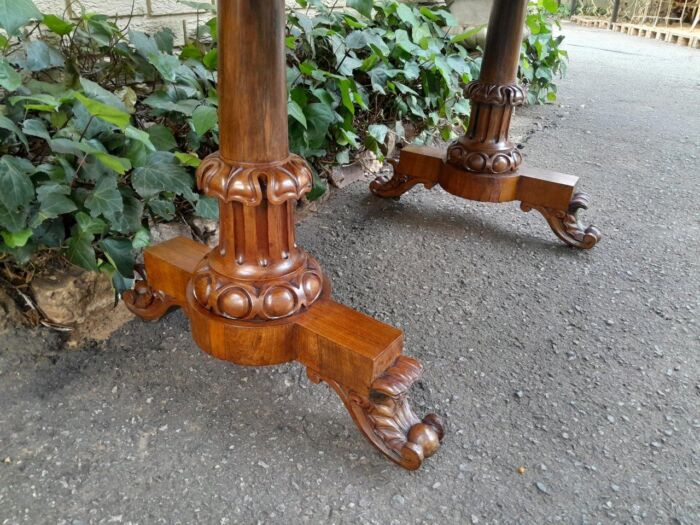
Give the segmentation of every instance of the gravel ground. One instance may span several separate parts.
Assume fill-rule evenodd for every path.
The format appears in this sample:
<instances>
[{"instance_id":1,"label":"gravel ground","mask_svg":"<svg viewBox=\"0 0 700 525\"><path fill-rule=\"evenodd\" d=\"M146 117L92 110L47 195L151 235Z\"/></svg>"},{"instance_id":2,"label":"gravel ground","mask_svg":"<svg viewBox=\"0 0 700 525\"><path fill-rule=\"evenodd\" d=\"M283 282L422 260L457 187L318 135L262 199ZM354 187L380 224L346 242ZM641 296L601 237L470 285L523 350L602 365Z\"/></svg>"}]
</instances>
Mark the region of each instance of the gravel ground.
<instances>
[{"instance_id":1,"label":"gravel ground","mask_svg":"<svg viewBox=\"0 0 700 525\"><path fill-rule=\"evenodd\" d=\"M340 193L299 227L301 242L321 260L334 280L336 299L406 330L407 352L423 360L427 372L412 396L417 410L435 409L449 418L449 433L442 450L417 473L406 472L385 461L360 436L328 387L311 385L298 365L251 370L216 361L196 349L180 312L156 324L130 323L106 343L71 351L61 350L59 336L46 332L13 333L0 342L0 524L167 523L527 523L700 523L700 480L698 454L700 378L698 325L698 173L700 52L605 31L565 26L572 59L569 77L561 83L561 104L521 111L519 125L530 130L525 151L530 164L582 175L582 188L594 195L588 217L603 230L606 239L591 253L561 247L538 214L523 215L515 204L496 206L461 201L440 191L416 190L398 202L374 199L360 183Z\"/></svg>"}]
</instances>

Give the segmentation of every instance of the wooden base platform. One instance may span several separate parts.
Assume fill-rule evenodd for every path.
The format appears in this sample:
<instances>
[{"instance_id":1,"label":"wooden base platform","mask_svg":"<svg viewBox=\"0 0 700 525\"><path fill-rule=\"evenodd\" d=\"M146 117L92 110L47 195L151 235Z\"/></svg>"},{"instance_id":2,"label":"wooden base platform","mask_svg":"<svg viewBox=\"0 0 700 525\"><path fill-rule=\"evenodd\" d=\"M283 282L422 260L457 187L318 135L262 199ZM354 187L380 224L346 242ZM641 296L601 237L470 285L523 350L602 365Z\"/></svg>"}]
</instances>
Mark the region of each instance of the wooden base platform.
<instances>
[{"instance_id":1,"label":"wooden base platform","mask_svg":"<svg viewBox=\"0 0 700 525\"><path fill-rule=\"evenodd\" d=\"M315 383L326 382L338 393L358 427L371 443L391 460L408 469L418 469L425 458L432 456L439 448L444 435L444 422L432 413L421 420L414 414L407 399L408 391L421 374L423 368L416 360L403 356L403 332L333 301L330 297L330 286L325 286L323 295L307 310L294 316L276 321L256 322L241 322L214 315L195 298L192 281L209 252L209 248L186 238L178 238L146 250L145 263L148 280L141 281L124 299L129 309L144 319L157 320L174 307L182 307L190 318L194 340L202 349L217 358L244 366L265 366L297 361L306 367L309 376Z\"/></svg>"},{"instance_id":2,"label":"wooden base platform","mask_svg":"<svg viewBox=\"0 0 700 525\"><path fill-rule=\"evenodd\" d=\"M603 236L595 226L584 227L578 220L578 211L587 209L589 198L585 193L576 193L577 177L550 171L522 167L518 171L499 174L471 173L446 162L446 152L440 149L421 146L410 146L403 149L399 160L392 161L395 172L392 178L380 177L372 183L371 190L380 197L396 198L420 183L429 189L438 185L453 195L476 201L498 203L520 201L523 211L537 210L543 215L556 235L565 243L576 248L589 249L595 246Z\"/></svg>"}]
</instances>

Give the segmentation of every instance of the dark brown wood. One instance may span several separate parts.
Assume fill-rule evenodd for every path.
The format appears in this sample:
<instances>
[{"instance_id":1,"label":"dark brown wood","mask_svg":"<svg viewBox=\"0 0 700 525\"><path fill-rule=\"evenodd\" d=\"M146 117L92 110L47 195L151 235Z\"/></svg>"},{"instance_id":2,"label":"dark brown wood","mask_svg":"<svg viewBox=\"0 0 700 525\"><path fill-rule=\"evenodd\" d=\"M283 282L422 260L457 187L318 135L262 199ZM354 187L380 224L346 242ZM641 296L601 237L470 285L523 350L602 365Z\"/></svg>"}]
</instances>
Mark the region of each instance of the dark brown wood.
<instances>
[{"instance_id":1,"label":"dark brown wood","mask_svg":"<svg viewBox=\"0 0 700 525\"><path fill-rule=\"evenodd\" d=\"M289 153L287 128L284 124L287 118L285 23L285 12L279 9L278 0L218 0L219 74L219 99L221 156L228 161L255 163L285 160Z\"/></svg>"},{"instance_id":2,"label":"dark brown wood","mask_svg":"<svg viewBox=\"0 0 700 525\"><path fill-rule=\"evenodd\" d=\"M394 174L391 178L382 176L371 184L371 189L377 196L396 198L420 183L429 188L439 185L450 193L471 200L496 203L522 201L522 210L536 209L542 213L557 236L571 247L590 249L598 243L602 236L596 227L582 225L577 216L580 210L588 208L589 196L576 192L577 177L543 170L521 169L523 159L518 147L509 140L509 130L514 108L525 102L525 90L516 82L525 17L527 12L527 0L495 0L491 16L480 78L466 87L466 96L470 97L472 110L467 133L443 151L424 147L409 146L403 150L399 160L393 160Z\"/></svg>"},{"instance_id":3,"label":"dark brown wood","mask_svg":"<svg viewBox=\"0 0 700 525\"><path fill-rule=\"evenodd\" d=\"M219 0L220 75L219 82L221 150L203 161L196 176L200 191L220 201L220 241L215 250L181 237L146 250L144 278L124 297L127 307L146 320L158 319L174 306L182 307L190 319L193 338L204 351L220 359L247 366L265 366L297 361L304 365L315 382L324 381L338 393L362 433L389 459L408 469L416 469L440 447L445 424L433 413L420 420L412 411L406 395L423 370L418 362L403 356L403 332L333 301L330 297L330 284L317 261L296 244L294 214L297 201L312 189L312 173L306 161L288 151L284 37L284 0Z\"/></svg>"}]
</instances>

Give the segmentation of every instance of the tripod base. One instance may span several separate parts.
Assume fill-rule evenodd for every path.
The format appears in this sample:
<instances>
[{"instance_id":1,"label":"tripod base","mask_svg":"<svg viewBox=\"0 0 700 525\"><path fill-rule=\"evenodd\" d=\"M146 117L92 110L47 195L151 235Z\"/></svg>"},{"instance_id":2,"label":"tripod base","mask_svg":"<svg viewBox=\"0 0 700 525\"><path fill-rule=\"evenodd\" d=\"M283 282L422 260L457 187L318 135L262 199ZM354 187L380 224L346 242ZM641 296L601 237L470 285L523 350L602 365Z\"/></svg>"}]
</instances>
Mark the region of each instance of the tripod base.
<instances>
[{"instance_id":1,"label":"tripod base","mask_svg":"<svg viewBox=\"0 0 700 525\"><path fill-rule=\"evenodd\" d=\"M391 178L379 177L369 186L375 195L386 198L398 198L418 184L422 184L429 189L439 185L451 194L470 200L498 203L516 201L521 201L523 211L537 210L543 215L556 235L569 246L584 249L593 248L602 238L601 232L594 226L583 226L578 217L578 211L587 209L589 198L587 194L576 192L578 177L545 170L527 169L513 173L493 174L469 172L447 163L445 151L435 148L420 146L410 146L403 149L399 160L393 160L394 174Z\"/></svg>"},{"instance_id":2,"label":"tripod base","mask_svg":"<svg viewBox=\"0 0 700 525\"><path fill-rule=\"evenodd\" d=\"M413 412L407 398L410 388L421 376L422 368L419 362L402 355L403 335L401 331L333 301L330 297L328 282L324 287L324 295L305 311L294 316L276 321L243 322L221 317L204 308L194 297L192 278L209 252L208 246L183 238L178 238L146 250L145 256L146 278L123 297L131 311L145 320L157 320L174 307L182 307L190 319L194 339L203 350L220 359L247 366L265 366L297 361L306 367L310 379L317 383L324 381L338 393L359 429L376 448L391 460L407 469L414 470L437 451L444 436L444 425L440 417L432 413L421 420Z\"/></svg>"}]
</instances>

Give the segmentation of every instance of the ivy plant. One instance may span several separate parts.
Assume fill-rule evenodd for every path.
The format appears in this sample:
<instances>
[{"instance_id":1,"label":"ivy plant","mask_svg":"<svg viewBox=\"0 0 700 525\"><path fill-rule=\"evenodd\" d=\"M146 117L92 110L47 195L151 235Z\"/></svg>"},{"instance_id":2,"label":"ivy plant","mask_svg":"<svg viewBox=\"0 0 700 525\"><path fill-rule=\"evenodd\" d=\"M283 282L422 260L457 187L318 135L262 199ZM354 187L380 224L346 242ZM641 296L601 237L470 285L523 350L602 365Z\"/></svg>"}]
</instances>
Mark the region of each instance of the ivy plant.
<instances>
[{"instance_id":1,"label":"ivy plant","mask_svg":"<svg viewBox=\"0 0 700 525\"><path fill-rule=\"evenodd\" d=\"M556 78L566 75L568 55L566 50L562 49L561 45L564 39L563 35L554 36L554 27L561 28L559 21L560 6L558 0L531 0L528 6L527 25L530 34L523 44L520 72L521 81L528 85L528 103L535 104L557 101L557 86L555 82Z\"/></svg>"},{"instance_id":2,"label":"ivy plant","mask_svg":"<svg viewBox=\"0 0 700 525\"><path fill-rule=\"evenodd\" d=\"M85 11L74 19L40 12L31 0L0 1L0 237L0 262L23 266L38 254L55 253L86 269L102 271L111 275L118 290L128 287L134 275L135 254L150 243L149 227L158 222L217 216L217 203L194 190L194 172L202 158L218 148L217 90L217 24L214 9L209 3L183 1L198 11L201 23L183 45L176 46L174 34L166 28L151 35L119 26L108 16ZM454 35L452 16L445 7L428 7L391 0L349 0L346 9L331 8L319 0L300 0L288 13L287 35L290 139L292 150L310 160L317 173L313 199L325 191L322 176L332 165L351 162L357 153L368 149L381 157L391 139L403 139L409 122L418 140L451 139L463 130L470 109L461 87L477 76L480 63L461 44L472 32ZM542 17L524 56L533 72L525 75L531 85L544 86L545 69L556 63L544 41L552 22Z\"/></svg>"}]
</instances>

